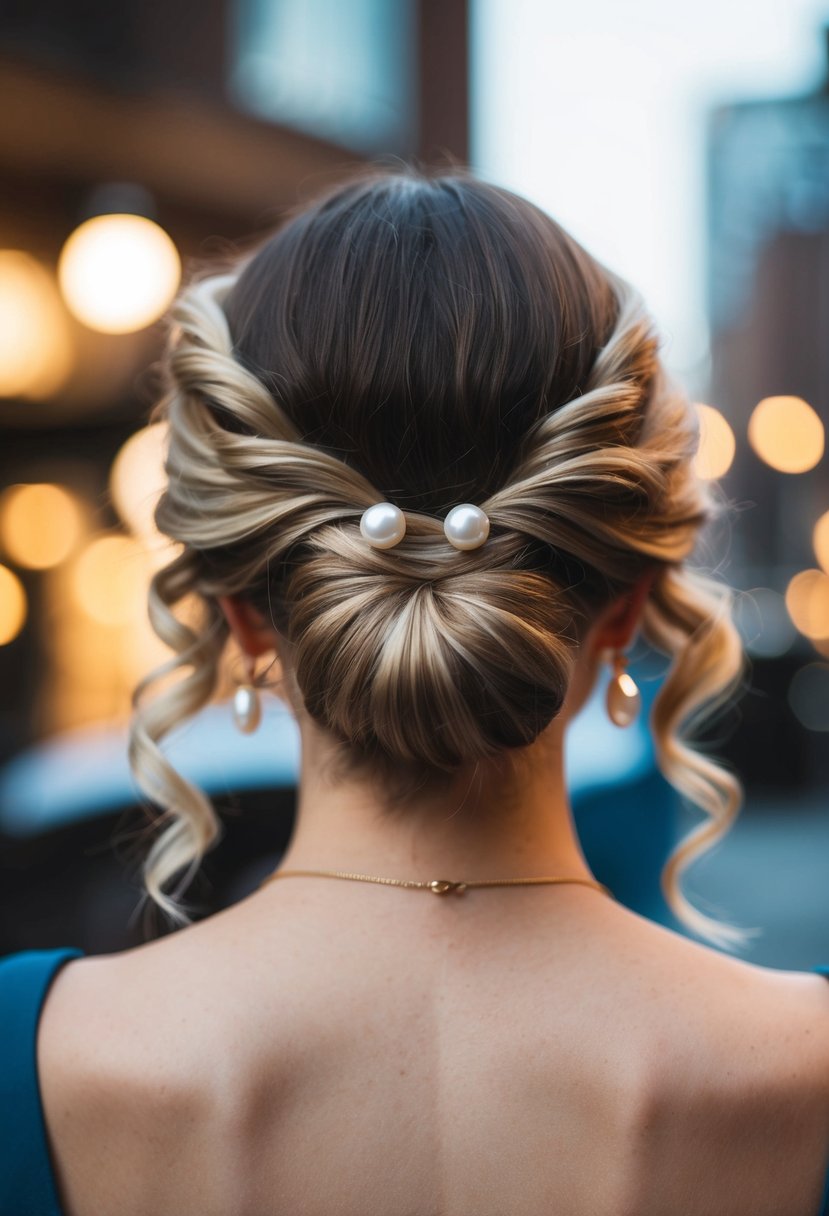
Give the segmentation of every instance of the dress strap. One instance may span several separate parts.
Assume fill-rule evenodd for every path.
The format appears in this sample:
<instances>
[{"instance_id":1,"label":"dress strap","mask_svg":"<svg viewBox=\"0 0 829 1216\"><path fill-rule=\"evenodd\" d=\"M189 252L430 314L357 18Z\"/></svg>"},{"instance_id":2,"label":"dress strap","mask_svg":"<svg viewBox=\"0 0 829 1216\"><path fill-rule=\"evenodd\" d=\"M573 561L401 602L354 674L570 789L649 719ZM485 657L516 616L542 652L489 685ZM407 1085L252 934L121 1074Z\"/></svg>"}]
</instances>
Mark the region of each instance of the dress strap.
<instances>
[{"instance_id":1,"label":"dress strap","mask_svg":"<svg viewBox=\"0 0 829 1216\"><path fill-rule=\"evenodd\" d=\"M37 1032L42 1007L50 986L60 968L70 960L83 955L84 951L72 946L50 950L36 949L16 953L0 959L0 1167L0 1212L12 1212L17 1216L62 1216L50 1156L37 1072Z\"/></svg>"},{"instance_id":2,"label":"dress strap","mask_svg":"<svg viewBox=\"0 0 829 1216\"><path fill-rule=\"evenodd\" d=\"M829 1216L829 1164L827 1168L822 1204L817 1216ZM813 966L812 971L822 975L829 980L829 964Z\"/></svg>"}]
</instances>

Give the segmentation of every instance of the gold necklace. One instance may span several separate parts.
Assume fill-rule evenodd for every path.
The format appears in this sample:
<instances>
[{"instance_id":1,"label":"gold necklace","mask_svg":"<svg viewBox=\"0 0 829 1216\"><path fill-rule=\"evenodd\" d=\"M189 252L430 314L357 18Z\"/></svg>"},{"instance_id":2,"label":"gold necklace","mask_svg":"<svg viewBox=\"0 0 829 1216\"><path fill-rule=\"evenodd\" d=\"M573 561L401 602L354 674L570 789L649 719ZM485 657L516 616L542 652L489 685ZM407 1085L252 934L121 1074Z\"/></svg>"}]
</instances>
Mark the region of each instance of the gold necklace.
<instances>
[{"instance_id":1,"label":"gold necklace","mask_svg":"<svg viewBox=\"0 0 829 1216\"><path fill-rule=\"evenodd\" d=\"M438 895L445 895L451 893L461 894L470 888L498 887L513 885L530 885L574 883L593 887L606 893L610 898L615 899L614 895L605 885L593 880L584 878L552 877L537 877L480 881L455 881L443 879L437 879L425 882L421 881L385 878L333 871L301 870L277 870L262 881L259 885L259 890L270 882L280 878L295 876L319 876L428 890Z\"/></svg>"}]
</instances>

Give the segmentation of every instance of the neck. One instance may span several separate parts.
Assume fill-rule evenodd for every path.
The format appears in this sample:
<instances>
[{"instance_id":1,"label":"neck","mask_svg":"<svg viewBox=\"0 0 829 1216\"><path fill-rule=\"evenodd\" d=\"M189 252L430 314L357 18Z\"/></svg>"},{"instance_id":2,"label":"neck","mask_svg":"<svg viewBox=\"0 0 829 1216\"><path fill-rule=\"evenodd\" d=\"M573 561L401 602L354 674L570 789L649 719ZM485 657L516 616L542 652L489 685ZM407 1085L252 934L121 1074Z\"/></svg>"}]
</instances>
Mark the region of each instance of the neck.
<instances>
[{"instance_id":1,"label":"neck","mask_svg":"<svg viewBox=\"0 0 829 1216\"><path fill-rule=\"evenodd\" d=\"M563 727L556 723L518 757L496 763L487 761L461 771L447 788L412 798L403 808L393 807L375 782L366 777L331 776L338 747L304 715L300 720L302 751L300 789L294 833L278 869L338 870L388 878L474 880L547 876L592 878L574 827L564 780Z\"/></svg>"}]
</instances>

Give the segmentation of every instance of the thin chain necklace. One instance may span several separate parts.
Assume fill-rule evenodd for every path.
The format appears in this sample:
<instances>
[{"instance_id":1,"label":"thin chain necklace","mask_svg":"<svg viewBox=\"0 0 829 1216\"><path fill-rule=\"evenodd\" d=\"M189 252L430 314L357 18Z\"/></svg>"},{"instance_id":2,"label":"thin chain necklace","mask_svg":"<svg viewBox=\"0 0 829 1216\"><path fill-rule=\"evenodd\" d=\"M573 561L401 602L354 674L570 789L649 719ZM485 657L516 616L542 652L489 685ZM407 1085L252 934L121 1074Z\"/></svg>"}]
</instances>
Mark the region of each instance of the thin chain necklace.
<instances>
[{"instance_id":1,"label":"thin chain necklace","mask_svg":"<svg viewBox=\"0 0 829 1216\"><path fill-rule=\"evenodd\" d=\"M377 877L351 873L322 870L277 870L262 881L259 885L259 890L270 882L281 878L315 876L376 883L387 885L427 890L439 895L454 894L462 894L470 888L498 887L516 885L565 884L570 883L590 886L603 892L613 899L616 899L608 887L594 880L574 877L534 877L514 879L502 879L479 881L455 881L443 879L420 881Z\"/></svg>"}]
</instances>

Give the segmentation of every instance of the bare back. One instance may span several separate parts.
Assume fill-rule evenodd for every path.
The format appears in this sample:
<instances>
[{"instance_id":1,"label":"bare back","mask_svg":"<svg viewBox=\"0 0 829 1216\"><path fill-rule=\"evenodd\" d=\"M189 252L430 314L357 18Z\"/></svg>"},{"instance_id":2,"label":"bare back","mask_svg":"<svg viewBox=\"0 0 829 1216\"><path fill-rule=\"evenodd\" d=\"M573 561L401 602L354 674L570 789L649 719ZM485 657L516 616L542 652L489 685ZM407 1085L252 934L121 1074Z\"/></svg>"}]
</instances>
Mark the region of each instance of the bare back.
<instances>
[{"instance_id":1,"label":"bare back","mask_svg":"<svg viewBox=\"0 0 829 1216\"><path fill-rule=\"evenodd\" d=\"M46 1117L66 1216L147 1216L324 1216L422 1216L623 1215L816 1216L829 1149L829 984L818 975L770 971L731 959L672 934L585 888L495 891L450 901L370 886L311 880L287 884L266 904L258 896L170 938L118 955L76 960L60 972L40 1019L38 1057Z\"/></svg>"}]
</instances>

